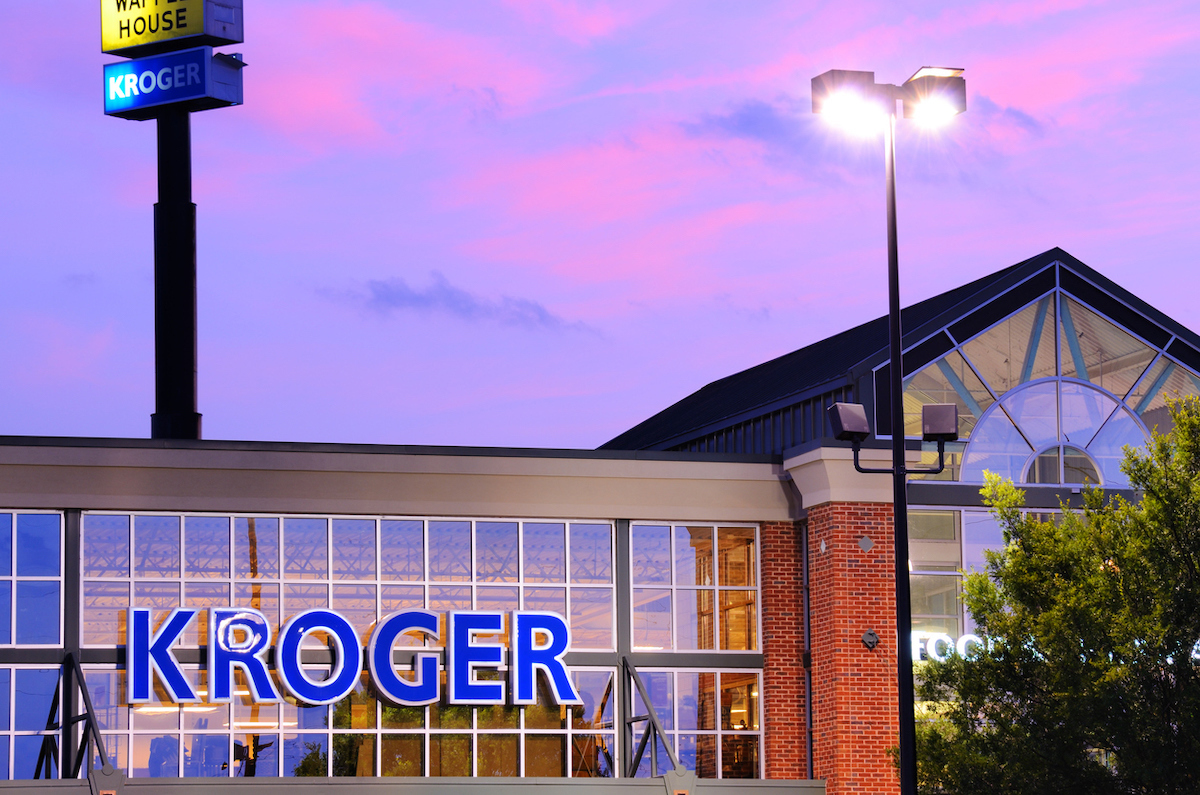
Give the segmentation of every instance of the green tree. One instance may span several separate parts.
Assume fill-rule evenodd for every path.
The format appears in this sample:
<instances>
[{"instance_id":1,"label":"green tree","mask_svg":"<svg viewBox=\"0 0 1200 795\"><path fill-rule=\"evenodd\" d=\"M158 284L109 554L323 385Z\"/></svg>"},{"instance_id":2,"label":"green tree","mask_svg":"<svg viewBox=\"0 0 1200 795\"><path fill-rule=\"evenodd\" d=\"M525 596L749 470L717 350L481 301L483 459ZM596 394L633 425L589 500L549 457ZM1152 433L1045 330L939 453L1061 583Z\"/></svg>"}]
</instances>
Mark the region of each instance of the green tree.
<instances>
[{"instance_id":1,"label":"green tree","mask_svg":"<svg viewBox=\"0 0 1200 795\"><path fill-rule=\"evenodd\" d=\"M1170 406L1175 430L1154 437L1145 450L1127 449L1123 469L1142 498L1133 503L1089 489L1081 511L1065 511L1057 522L1019 511L1025 496L1009 482L991 476L982 491L1004 528L1006 548L988 555L987 573L967 576L963 598L988 644L967 656L921 666L918 688L927 719L918 726L919 779L925 793L1193 793L1200 792L1200 549L1200 400L1186 399Z\"/></svg>"}]
</instances>

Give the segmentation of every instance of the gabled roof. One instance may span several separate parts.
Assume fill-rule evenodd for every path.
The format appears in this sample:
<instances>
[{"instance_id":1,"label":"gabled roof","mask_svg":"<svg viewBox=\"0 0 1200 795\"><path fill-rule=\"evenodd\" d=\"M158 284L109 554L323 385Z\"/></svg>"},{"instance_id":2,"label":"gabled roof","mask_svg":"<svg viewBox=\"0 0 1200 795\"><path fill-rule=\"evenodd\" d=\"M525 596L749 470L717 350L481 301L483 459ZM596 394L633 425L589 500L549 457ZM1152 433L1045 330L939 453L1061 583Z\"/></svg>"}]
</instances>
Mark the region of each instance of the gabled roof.
<instances>
[{"instance_id":1,"label":"gabled roof","mask_svg":"<svg viewBox=\"0 0 1200 795\"><path fill-rule=\"evenodd\" d=\"M960 343L976 334L1058 284L1156 345L1163 347L1175 336L1170 352L1193 369L1200 369L1200 337L1126 291L1058 247L1037 256L903 309L905 374L915 372L946 352L953 344L943 329L948 329ZM715 381L607 442L600 449L666 449L838 387L848 387L888 359L886 315L751 368Z\"/></svg>"}]
</instances>

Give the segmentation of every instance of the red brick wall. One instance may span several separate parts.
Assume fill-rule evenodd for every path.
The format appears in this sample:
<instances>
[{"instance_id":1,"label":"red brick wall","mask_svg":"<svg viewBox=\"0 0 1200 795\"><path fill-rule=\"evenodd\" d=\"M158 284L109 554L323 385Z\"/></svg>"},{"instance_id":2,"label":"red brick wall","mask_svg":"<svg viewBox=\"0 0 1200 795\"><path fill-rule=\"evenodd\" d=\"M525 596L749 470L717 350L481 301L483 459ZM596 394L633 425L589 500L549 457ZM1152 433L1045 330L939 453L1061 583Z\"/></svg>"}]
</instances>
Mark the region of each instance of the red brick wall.
<instances>
[{"instance_id":1,"label":"red brick wall","mask_svg":"<svg viewBox=\"0 0 1200 795\"><path fill-rule=\"evenodd\" d=\"M789 521L761 524L762 645L764 656L764 695L765 723L764 730L766 777L772 779L807 779L807 734L805 702L803 575L799 526Z\"/></svg>"},{"instance_id":2,"label":"red brick wall","mask_svg":"<svg viewBox=\"0 0 1200 795\"><path fill-rule=\"evenodd\" d=\"M813 660L814 777L826 779L828 795L896 793L899 789L897 776L887 751L898 744L894 575L891 505L872 503L825 503L809 509L810 600ZM881 638L874 651L866 649L860 637L870 628ZM868 553L862 550L858 540L865 535L875 544ZM764 559L770 553L764 540Z\"/></svg>"}]
</instances>

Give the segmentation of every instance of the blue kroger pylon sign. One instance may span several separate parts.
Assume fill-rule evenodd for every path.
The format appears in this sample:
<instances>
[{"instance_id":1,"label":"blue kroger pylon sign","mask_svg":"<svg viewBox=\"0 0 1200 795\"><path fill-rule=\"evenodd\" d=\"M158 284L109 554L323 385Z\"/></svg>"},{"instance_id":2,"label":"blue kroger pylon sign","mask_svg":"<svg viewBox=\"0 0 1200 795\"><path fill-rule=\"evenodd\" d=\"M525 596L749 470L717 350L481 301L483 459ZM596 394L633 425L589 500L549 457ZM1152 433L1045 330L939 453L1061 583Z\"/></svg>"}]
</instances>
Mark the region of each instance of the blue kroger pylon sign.
<instances>
[{"instance_id":1,"label":"blue kroger pylon sign","mask_svg":"<svg viewBox=\"0 0 1200 795\"><path fill-rule=\"evenodd\" d=\"M519 705L536 703L537 671L544 673L554 702L561 705L582 704L563 659L570 645L570 630L564 618L556 614L537 611L511 612L509 647L509 681L477 681L475 674L480 669L498 669L505 664L505 648L501 643L479 641L477 635L503 632L505 613L494 611L455 611L447 615L446 661L448 701L452 704ZM356 630L345 617L333 610L311 609L294 616L283 625L274 649L278 676L286 692L298 701L315 705L339 702L355 688L364 661ZM210 703L232 702L235 668L245 674L254 702L271 703L283 700L266 665L272 631L266 617L256 609L208 608L207 668ZM145 607L127 609L127 701L132 704L150 702L155 674L174 702L187 703L201 701L170 650L199 613L198 609L175 608L155 633L151 629L151 611ZM440 641L438 613L414 609L389 615L374 627L366 652L366 663L375 686L384 698L398 705L416 706L440 702L439 651L425 651L415 654L413 678L401 677L392 662L392 652L398 637L410 633ZM309 678L300 663L303 640L313 632L327 632L336 657L330 676L321 682Z\"/></svg>"},{"instance_id":2,"label":"blue kroger pylon sign","mask_svg":"<svg viewBox=\"0 0 1200 795\"><path fill-rule=\"evenodd\" d=\"M104 108L106 114L134 120L154 119L165 106L191 111L242 104L242 79L240 71L245 64L236 56L213 53L211 47L205 46L138 59L108 64L103 67L104 83Z\"/></svg>"}]
</instances>

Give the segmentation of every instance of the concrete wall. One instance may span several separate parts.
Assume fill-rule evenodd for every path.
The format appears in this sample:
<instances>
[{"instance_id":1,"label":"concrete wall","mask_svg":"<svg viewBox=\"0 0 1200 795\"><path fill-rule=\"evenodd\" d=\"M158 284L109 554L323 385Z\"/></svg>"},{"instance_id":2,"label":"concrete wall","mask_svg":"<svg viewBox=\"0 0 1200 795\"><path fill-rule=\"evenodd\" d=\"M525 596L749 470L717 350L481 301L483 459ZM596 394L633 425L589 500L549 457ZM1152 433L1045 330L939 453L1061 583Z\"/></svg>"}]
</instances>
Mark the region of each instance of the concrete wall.
<instances>
[{"instance_id":1,"label":"concrete wall","mask_svg":"<svg viewBox=\"0 0 1200 795\"><path fill-rule=\"evenodd\" d=\"M788 499L780 467L768 463L571 456L439 452L416 454L345 451L272 449L269 444L236 449L203 442L187 447L122 446L119 439L106 446L55 445L52 441L35 445L0 444L0 506L22 508L378 514L486 517L637 519L689 521L749 521L790 519Z\"/></svg>"}]
</instances>

